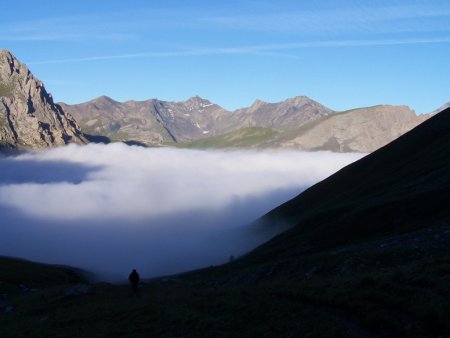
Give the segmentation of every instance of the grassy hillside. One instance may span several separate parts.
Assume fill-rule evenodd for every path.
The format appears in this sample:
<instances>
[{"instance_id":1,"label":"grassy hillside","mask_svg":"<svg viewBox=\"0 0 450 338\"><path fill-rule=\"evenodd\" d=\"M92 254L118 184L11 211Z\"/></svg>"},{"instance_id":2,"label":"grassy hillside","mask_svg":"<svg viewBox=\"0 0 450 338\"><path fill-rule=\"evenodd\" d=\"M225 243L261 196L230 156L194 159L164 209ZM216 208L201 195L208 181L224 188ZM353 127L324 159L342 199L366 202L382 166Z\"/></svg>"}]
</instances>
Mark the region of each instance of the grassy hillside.
<instances>
[{"instance_id":1,"label":"grassy hillside","mask_svg":"<svg viewBox=\"0 0 450 338\"><path fill-rule=\"evenodd\" d=\"M249 128L244 128L219 135L205 138L180 145L185 148L206 149L213 148L217 149L228 148L250 148L259 147L262 145L275 138L280 133L272 129L260 127L247 127Z\"/></svg>"},{"instance_id":2,"label":"grassy hillside","mask_svg":"<svg viewBox=\"0 0 450 338\"><path fill-rule=\"evenodd\" d=\"M256 264L240 260L218 267L213 267L181 275L144 282L137 295L133 295L128 285L94 284L96 292L92 295L65 298L62 290L67 286L40 285L37 291L8 297L7 301L15 308L10 314L0 314L1 337L149 337L419 337L447 337L450 333L448 318L450 311L450 268L449 225L412 233L340 247L334 250L295 256L288 260L274 259Z\"/></svg>"},{"instance_id":3,"label":"grassy hillside","mask_svg":"<svg viewBox=\"0 0 450 338\"><path fill-rule=\"evenodd\" d=\"M67 284L82 281L84 278L81 271L71 268L62 266L37 263L9 257L0 257L0 294L9 293L15 294L20 291L19 285L21 284L29 288L36 288Z\"/></svg>"}]
</instances>

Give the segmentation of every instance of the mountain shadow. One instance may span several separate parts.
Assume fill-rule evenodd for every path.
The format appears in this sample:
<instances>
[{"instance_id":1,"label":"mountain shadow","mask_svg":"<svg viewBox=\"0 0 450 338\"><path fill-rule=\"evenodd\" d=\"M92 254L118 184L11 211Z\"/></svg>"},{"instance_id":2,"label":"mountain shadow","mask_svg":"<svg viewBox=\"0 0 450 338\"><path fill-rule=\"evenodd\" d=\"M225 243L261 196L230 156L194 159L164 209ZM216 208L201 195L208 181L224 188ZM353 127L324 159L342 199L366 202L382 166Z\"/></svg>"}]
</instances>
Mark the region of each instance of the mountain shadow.
<instances>
[{"instance_id":1,"label":"mountain shadow","mask_svg":"<svg viewBox=\"0 0 450 338\"><path fill-rule=\"evenodd\" d=\"M239 305L223 307L224 316L249 337L256 332L283 332L278 336L409 337L449 337L450 294L447 289L450 282L450 209L447 204L450 199L450 109L447 109L381 149L348 166L267 214L252 225L253 230L262 232L285 227L289 229L247 254L223 266L196 271L176 276L176 280L190 285L215 288L208 297L231 303L239 298ZM230 312L238 311L252 314L245 323L239 320L239 316Z\"/></svg>"},{"instance_id":2,"label":"mountain shadow","mask_svg":"<svg viewBox=\"0 0 450 338\"><path fill-rule=\"evenodd\" d=\"M297 197L275 209L263 217L259 222L268 227L281 223L293 228L257 250L254 254L287 255L298 253L306 248L313 249L375 238L382 236L402 233L450 221L450 209L447 204L450 199L450 109L447 109L379 150L348 166L321 182L308 189Z\"/></svg>"},{"instance_id":3,"label":"mountain shadow","mask_svg":"<svg viewBox=\"0 0 450 338\"><path fill-rule=\"evenodd\" d=\"M20 159L12 157L0 157L0 186L4 185L30 183L47 184L51 183L66 182L78 184L86 180L89 174L100 169L100 166L82 164L78 163L51 160L41 161Z\"/></svg>"},{"instance_id":4,"label":"mountain shadow","mask_svg":"<svg viewBox=\"0 0 450 338\"><path fill-rule=\"evenodd\" d=\"M138 146L146 148L148 147L148 145L142 142L134 140L130 140L122 142L130 146Z\"/></svg>"},{"instance_id":5,"label":"mountain shadow","mask_svg":"<svg viewBox=\"0 0 450 338\"><path fill-rule=\"evenodd\" d=\"M101 143L108 144L112 141L111 140L109 137L102 135L94 135L83 133L84 137L90 142L97 143Z\"/></svg>"}]
</instances>

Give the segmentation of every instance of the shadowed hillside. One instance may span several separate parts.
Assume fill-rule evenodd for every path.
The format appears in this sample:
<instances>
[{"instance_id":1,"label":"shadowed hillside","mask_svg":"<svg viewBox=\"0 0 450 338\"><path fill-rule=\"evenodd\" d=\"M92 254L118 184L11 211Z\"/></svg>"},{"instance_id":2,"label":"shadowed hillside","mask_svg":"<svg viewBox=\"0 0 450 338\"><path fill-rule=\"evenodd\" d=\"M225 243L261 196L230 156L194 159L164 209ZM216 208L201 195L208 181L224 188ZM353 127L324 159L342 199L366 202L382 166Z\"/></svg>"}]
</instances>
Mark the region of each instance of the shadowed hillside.
<instances>
[{"instance_id":1,"label":"shadowed hillside","mask_svg":"<svg viewBox=\"0 0 450 338\"><path fill-rule=\"evenodd\" d=\"M0 257L0 294L15 293L20 291L19 285L20 285L30 288L36 288L45 287L49 285L61 285L80 282L85 279L82 275L82 271L63 266L36 263L24 260L8 257Z\"/></svg>"},{"instance_id":2,"label":"shadowed hillside","mask_svg":"<svg viewBox=\"0 0 450 338\"><path fill-rule=\"evenodd\" d=\"M277 208L261 219L269 227L273 222L295 227L256 252L263 252L267 249L279 247L286 251L286 239L296 251L303 245L333 245L345 243L353 240L371 238L381 235L404 232L450 220L450 210L447 205L450 198L450 109L447 109L383 148L344 168L334 175L310 188L297 197Z\"/></svg>"},{"instance_id":3,"label":"shadowed hillside","mask_svg":"<svg viewBox=\"0 0 450 338\"><path fill-rule=\"evenodd\" d=\"M450 109L447 109L385 147L345 168L274 210L253 225L253 229L260 227L292 226L292 228L243 257L224 265L143 282L137 295L133 296L126 285L96 284L94 294L65 298L52 281L40 286L32 295L6 295L13 309L0 315L0 326L4 337L52 336L65 337L102 337L106 336L135 337L424 337L450 337L450 289L450 211L447 204L450 199ZM1 272L6 261L0 260Z\"/></svg>"}]
</instances>

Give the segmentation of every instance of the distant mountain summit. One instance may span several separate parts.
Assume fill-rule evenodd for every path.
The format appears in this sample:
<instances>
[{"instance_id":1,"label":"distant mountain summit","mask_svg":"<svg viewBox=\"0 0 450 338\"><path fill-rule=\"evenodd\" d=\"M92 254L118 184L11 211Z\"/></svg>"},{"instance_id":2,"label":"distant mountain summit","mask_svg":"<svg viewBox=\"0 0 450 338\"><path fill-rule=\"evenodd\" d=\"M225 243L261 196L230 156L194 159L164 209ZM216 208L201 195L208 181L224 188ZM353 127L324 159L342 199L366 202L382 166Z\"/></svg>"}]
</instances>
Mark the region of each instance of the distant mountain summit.
<instances>
[{"instance_id":1,"label":"distant mountain summit","mask_svg":"<svg viewBox=\"0 0 450 338\"><path fill-rule=\"evenodd\" d=\"M257 99L250 107L237 110L231 115L235 126L255 127L261 127L272 128L278 130L293 130L308 122L314 121L334 113L334 111L305 96L299 96L287 99L281 102L275 103L268 103Z\"/></svg>"},{"instance_id":2,"label":"distant mountain summit","mask_svg":"<svg viewBox=\"0 0 450 338\"><path fill-rule=\"evenodd\" d=\"M5 148L27 147L38 148L63 145L71 142L80 143L85 143L86 141L73 117L62 110L60 106L54 103L51 94L47 93L42 82L33 76L26 66L20 62L7 50L0 50L0 148Z\"/></svg>"}]
</instances>

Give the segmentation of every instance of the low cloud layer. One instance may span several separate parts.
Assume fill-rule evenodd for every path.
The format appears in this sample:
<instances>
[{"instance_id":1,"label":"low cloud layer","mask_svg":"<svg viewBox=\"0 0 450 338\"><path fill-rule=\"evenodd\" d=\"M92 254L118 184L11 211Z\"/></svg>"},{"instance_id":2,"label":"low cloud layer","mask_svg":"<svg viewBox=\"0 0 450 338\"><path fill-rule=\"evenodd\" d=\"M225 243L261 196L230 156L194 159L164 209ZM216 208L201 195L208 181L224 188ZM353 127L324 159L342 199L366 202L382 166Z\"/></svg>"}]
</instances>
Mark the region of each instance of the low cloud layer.
<instances>
[{"instance_id":1,"label":"low cloud layer","mask_svg":"<svg viewBox=\"0 0 450 338\"><path fill-rule=\"evenodd\" d=\"M224 262L229 255L239 255L250 249L261 239L243 238L237 241L228 235L285 201L295 196L311 185L361 157L356 154L233 151L198 151L162 148L150 149L117 143L108 145L91 144L83 147L75 145L0 159L0 208L2 223L0 230L0 255L14 256L53 263L69 264L107 274L111 278L124 278L132 267L138 269L144 277L173 273Z\"/></svg>"}]
</instances>

